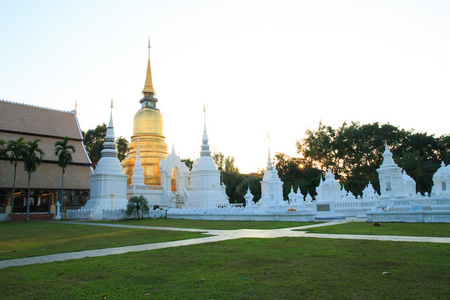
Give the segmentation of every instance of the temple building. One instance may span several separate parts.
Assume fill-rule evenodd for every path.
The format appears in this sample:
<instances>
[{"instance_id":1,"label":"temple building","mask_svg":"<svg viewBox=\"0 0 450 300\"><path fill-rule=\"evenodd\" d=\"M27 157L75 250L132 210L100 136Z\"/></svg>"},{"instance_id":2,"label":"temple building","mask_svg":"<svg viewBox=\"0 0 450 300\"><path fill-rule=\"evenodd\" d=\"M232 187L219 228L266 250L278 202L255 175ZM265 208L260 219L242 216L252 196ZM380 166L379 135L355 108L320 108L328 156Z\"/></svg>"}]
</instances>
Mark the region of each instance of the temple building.
<instances>
[{"instance_id":1,"label":"temple building","mask_svg":"<svg viewBox=\"0 0 450 300\"><path fill-rule=\"evenodd\" d=\"M78 208L85 204L89 198L89 175L92 174L91 163L83 144L83 137L79 125L76 110L68 112L21 104L0 100L0 109L1 113L0 124L0 139L5 141L16 140L22 136L26 142L31 142L36 139L40 139L39 147L44 151L43 162L31 176L31 202L30 206L31 218L37 213L50 215L56 211L55 205L57 201L61 201L61 186L62 168L58 166L58 160L54 153L55 142L63 140L66 136L70 137L69 144L74 146L76 151L72 154L73 160L65 170L64 185L65 207L70 208ZM13 182L14 167L8 158L0 158L0 220L3 214L6 215L11 212L11 197ZM24 170L23 161L19 159L17 168L14 203L13 207L14 213L26 212L25 202L28 184L27 174Z\"/></svg>"},{"instance_id":2,"label":"temple building","mask_svg":"<svg viewBox=\"0 0 450 300\"><path fill-rule=\"evenodd\" d=\"M125 174L128 175L127 184L130 185L137 154L139 140L140 159L143 170L145 184L152 186L161 186L161 175L159 167L160 161L165 159L168 155L168 151L163 134L163 123L162 114L156 106L158 99L155 97L156 93L153 86L150 59L150 40L148 46L149 51L146 78L144 88L142 92L144 96L140 101L141 109L135 114L133 128L133 133L129 147L129 151L126 158L121 162Z\"/></svg>"}]
</instances>

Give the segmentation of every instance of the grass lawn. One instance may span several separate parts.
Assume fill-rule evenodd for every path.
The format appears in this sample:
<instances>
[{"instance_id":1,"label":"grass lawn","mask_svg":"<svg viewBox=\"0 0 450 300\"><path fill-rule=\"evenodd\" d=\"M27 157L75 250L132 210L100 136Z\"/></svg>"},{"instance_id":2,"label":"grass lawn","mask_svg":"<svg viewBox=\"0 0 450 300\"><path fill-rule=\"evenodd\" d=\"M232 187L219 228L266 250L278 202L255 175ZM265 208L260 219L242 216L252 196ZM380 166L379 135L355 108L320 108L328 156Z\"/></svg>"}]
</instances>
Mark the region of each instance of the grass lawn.
<instances>
[{"instance_id":1,"label":"grass lawn","mask_svg":"<svg viewBox=\"0 0 450 300\"><path fill-rule=\"evenodd\" d=\"M127 254L2 269L0 273L0 294L2 299L212 299L388 299L450 299L449 244L391 242L302 238L279 238L275 239L244 239ZM389 271L389 275L382 274Z\"/></svg>"},{"instance_id":2,"label":"grass lawn","mask_svg":"<svg viewBox=\"0 0 450 300\"><path fill-rule=\"evenodd\" d=\"M373 226L373 223L354 222L338 225L320 227L307 229L308 232L315 233L344 234L380 235L418 236L443 237L450 237L450 224L442 223L381 223L382 226Z\"/></svg>"},{"instance_id":3,"label":"grass lawn","mask_svg":"<svg viewBox=\"0 0 450 300\"><path fill-rule=\"evenodd\" d=\"M89 226L40 221L31 221L29 222L0 222L0 230L1 234L0 243L0 260L36 256L66 252L105 248L161 242L203 237L207 236L199 233L153 230L132 229L124 228L114 228L99 226Z\"/></svg>"},{"instance_id":4,"label":"grass lawn","mask_svg":"<svg viewBox=\"0 0 450 300\"><path fill-rule=\"evenodd\" d=\"M131 220L109 221L98 221L101 222L105 222L114 224L133 225L146 226L169 227L187 228L208 229L235 230L240 229L273 229L294 227L314 224L318 224L321 222L288 222L266 221L218 221L196 220L161 219L142 219L138 220Z\"/></svg>"}]
</instances>

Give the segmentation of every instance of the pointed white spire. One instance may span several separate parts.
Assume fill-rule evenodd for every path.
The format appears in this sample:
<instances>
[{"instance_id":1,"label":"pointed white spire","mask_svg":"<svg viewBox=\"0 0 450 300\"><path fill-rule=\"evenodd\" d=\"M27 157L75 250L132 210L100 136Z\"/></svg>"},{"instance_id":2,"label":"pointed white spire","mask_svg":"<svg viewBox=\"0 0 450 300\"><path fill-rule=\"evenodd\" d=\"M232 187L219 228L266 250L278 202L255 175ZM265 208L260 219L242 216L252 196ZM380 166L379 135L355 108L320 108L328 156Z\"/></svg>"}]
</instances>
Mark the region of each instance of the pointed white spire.
<instances>
[{"instance_id":1,"label":"pointed white spire","mask_svg":"<svg viewBox=\"0 0 450 300\"><path fill-rule=\"evenodd\" d=\"M111 104L110 109L111 107L110 118L108 128L113 128L113 119L112 115L113 109L113 99L111 99Z\"/></svg>"},{"instance_id":2,"label":"pointed white spire","mask_svg":"<svg viewBox=\"0 0 450 300\"><path fill-rule=\"evenodd\" d=\"M268 171L272 171L273 169L272 161L270 151L270 134L268 131L268 158L266 170Z\"/></svg>"},{"instance_id":3,"label":"pointed white spire","mask_svg":"<svg viewBox=\"0 0 450 300\"><path fill-rule=\"evenodd\" d=\"M206 113L205 104L203 108L204 116L204 133L206 133Z\"/></svg>"},{"instance_id":4,"label":"pointed white spire","mask_svg":"<svg viewBox=\"0 0 450 300\"><path fill-rule=\"evenodd\" d=\"M205 105L204 108L204 131L202 141L204 143L202 143L200 155L203 156L211 156L210 145L209 147L208 141L208 137L206 129L206 114Z\"/></svg>"},{"instance_id":5,"label":"pointed white spire","mask_svg":"<svg viewBox=\"0 0 450 300\"><path fill-rule=\"evenodd\" d=\"M107 128L105 140L104 145L103 143L104 149L100 152L102 153L102 157L117 157L114 128L113 123L113 104L111 99L111 112L110 117L109 124Z\"/></svg>"},{"instance_id":6,"label":"pointed white spire","mask_svg":"<svg viewBox=\"0 0 450 300\"><path fill-rule=\"evenodd\" d=\"M391 151L390 151L386 140L385 142L385 150L383 154L383 161L381 167L390 167L394 166L397 167L393 159L393 155Z\"/></svg>"},{"instance_id":7,"label":"pointed white spire","mask_svg":"<svg viewBox=\"0 0 450 300\"><path fill-rule=\"evenodd\" d=\"M142 171L144 171L141 162L140 157L139 142L139 138L138 141L137 150L135 164L133 170L133 174L131 178L131 181L132 185L137 185L142 186L146 184L144 182L145 178Z\"/></svg>"}]
</instances>

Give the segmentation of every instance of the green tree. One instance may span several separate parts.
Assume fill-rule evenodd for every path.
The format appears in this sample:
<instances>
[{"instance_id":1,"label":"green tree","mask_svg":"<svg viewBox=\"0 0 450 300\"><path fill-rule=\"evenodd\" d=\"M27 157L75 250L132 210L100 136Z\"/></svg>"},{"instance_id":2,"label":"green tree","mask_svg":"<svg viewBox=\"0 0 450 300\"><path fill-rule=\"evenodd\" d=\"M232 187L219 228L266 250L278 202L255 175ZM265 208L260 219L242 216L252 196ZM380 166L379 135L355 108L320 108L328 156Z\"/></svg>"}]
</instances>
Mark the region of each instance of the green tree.
<instances>
[{"instance_id":1,"label":"green tree","mask_svg":"<svg viewBox=\"0 0 450 300\"><path fill-rule=\"evenodd\" d=\"M335 174L337 180L344 184L345 188L352 191L356 195L361 195L364 188L370 181L379 192L378 175L376 171L381 165L385 142L387 142L394 157L400 157L404 151L416 153L424 161L443 160L449 152L445 150L446 141L445 137L438 138L424 133L416 133L411 130L407 131L389 124L380 125L379 123L367 124L361 124L356 121L349 124L345 123L340 127L336 129L320 123L317 130L307 130L305 138L296 143L298 153L302 155L307 163L319 169L324 173L329 169Z\"/></svg>"},{"instance_id":2,"label":"green tree","mask_svg":"<svg viewBox=\"0 0 450 300\"><path fill-rule=\"evenodd\" d=\"M408 152L404 151L400 159L395 160L399 167L403 168L406 173L416 182L416 192L420 192L423 194L426 192L431 193L431 189L433 184L432 177L437 170L441 165L435 161L428 159L424 159L420 157L418 152Z\"/></svg>"},{"instance_id":3,"label":"green tree","mask_svg":"<svg viewBox=\"0 0 450 300\"><path fill-rule=\"evenodd\" d=\"M215 152L212 157L221 173L221 181L226 187L226 193L229 198L229 203L243 203L244 199L243 197L247 190L247 182L243 175L239 171L239 170L235 164L235 157L231 156L226 156L220 152Z\"/></svg>"},{"instance_id":4,"label":"green tree","mask_svg":"<svg viewBox=\"0 0 450 300\"><path fill-rule=\"evenodd\" d=\"M448 135L443 135L438 138L437 137L438 143L438 150L439 154L438 159L441 161L445 161L443 162L447 165L450 164L450 134L446 134Z\"/></svg>"},{"instance_id":5,"label":"green tree","mask_svg":"<svg viewBox=\"0 0 450 300\"><path fill-rule=\"evenodd\" d=\"M101 157L101 152L103 149L103 144L105 141L107 126L104 122L103 124L99 125L94 129L91 129L84 133L84 144L89 157L93 165L96 166Z\"/></svg>"},{"instance_id":6,"label":"green tree","mask_svg":"<svg viewBox=\"0 0 450 300\"><path fill-rule=\"evenodd\" d=\"M127 154L129 149L128 148L129 142L124 138L120 136L116 140L118 154L117 155L117 156L120 162L121 161L125 158Z\"/></svg>"},{"instance_id":7,"label":"green tree","mask_svg":"<svg viewBox=\"0 0 450 300\"><path fill-rule=\"evenodd\" d=\"M74 146L73 145L69 145L68 142L70 138L66 136L62 141L56 141L54 145L55 147L55 154L58 158L58 166L62 168L62 178L61 199L62 209L64 212L64 203L63 199L64 191L64 178L65 170L69 164L72 160L72 154L76 151Z\"/></svg>"},{"instance_id":8,"label":"green tree","mask_svg":"<svg viewBox=\"0 0 450 300\"><path fill-rule=\"evenodd\" d=\"M250 191L254 197L252 201L257 202L261 197L261 182L263 178L264 173L263 169L257 173L243 174L244 179L245 177L245 182L244 182L242 187L245 191L244 196L247 191L249 187Z\"/></svg>"},{"instance_id":9,"label":"green tree","mask_svg":"<svg viewBox=\"0 0 450 300\"><path fill-rule=\"evenodd\" d=\"M129 216L133 214L135 218L143 218L143 215L148 213L149 211L148 200L147 202L146 198L141 195L139 196L134 196L129 199L126 209L126 213L128 217Z\"/></svg>"},{"instance_id":10,"label":"green tree","mask_svg":"<svg viewBox=\"0 0 450 300\"><path fill-rule=\"evenodd\" d=\"M295 189L299 188L305 197L309 193L313 198L316 194L315 188L319 185L322 174L322 171L310 165L302 158L291 157L283 153L275 153L275 167L281 180L283 183L283 195L286 200L292 186Z\"/></svg>"},{"instance_id":11,"label":"green tree","mask_svg":"<svg viewBox=\"0 0 450 300\"><path fill-rule=\"evenodd\" d=\"M103 145L105 141L107 129L107 126L104 122L102 125L98 125L95 129L91 129L86 132L83 132L84 140L84 144L89 157L92 163L95 167L101 158L101 152L103 149ZM116 140L118 154L117 155L120 162L125 158L128 151L129 141L122 137L118 137Z\"/></svg>"},{"instance_id":12,"label":"green tree","mask_svg":"<svg viewBox=\"0 0 450 300\"><path fill-rule=\"evenodd\" d=\"M26 220L29 221L30 201L31 174L36 171L37 167L42 163L42 157L44 153L39 146L40 139L36 139L32 142L28 142L28 146L25 149L23 157L24 163L24 169L28 174L28 190L26 204Z\"/></svg>"},{"instance_id":13,"label":"green tree","mask_svg":"<svg viewBox=\"0 0 450 300\"><path fill-rule=\"evenodd\" d=\"M12 218L14 206L15 188L16 176L17 164L19 159L22 159L25 151L27 144L23 137L20 137L16 140L9 140L6 147L6 152L11 161L11 164L14 164L13 187L11 198L11 213L9 217L9 221L12 221Z\"/></svg>"},{"instance_id":14,"label":"green tree","mask_svg":"<svg viewBox=\"0 0 450 300\"><path fill-rule=\"evenodd\" d=\"M185 164L188 168L191 172L192 170L192 169L194 162L190 159L181 159L181 161L185 163Z\"/></svg>"}]
</instances>

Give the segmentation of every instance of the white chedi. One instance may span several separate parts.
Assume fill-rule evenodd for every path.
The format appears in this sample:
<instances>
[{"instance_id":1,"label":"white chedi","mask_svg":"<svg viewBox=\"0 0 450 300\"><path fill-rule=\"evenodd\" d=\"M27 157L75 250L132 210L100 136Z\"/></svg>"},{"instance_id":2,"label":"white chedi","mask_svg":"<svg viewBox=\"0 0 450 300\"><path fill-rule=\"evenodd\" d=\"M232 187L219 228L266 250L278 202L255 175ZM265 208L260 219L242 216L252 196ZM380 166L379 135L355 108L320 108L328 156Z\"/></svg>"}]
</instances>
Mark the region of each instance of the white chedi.
<instances>
[{"instance_id":1,"label":"white chedi","mask_svg":"<svg viewBox=\"0 0 450 300\"><path fill-rule=\"evenodd\" d=\"M433 186L431 194L431 196L438 197L446 197L450 196L450 165L445 166L444 162L441 162L441 167L437 170L433 176L432 181L433 179Z\"/></svg>"},{"instance_id":2,"label":"white chedi","mask_svg":"<svg viewBox=\"0 0 450 300\"><path fill-rule=\"evenodd\" d=\"M226 186L220 183L220 170L218 170L216 165L211 156L210 147L208 143L208 137L206 129L206 121L205 119L200 157L194 165L191 174L191 181L190 185L189 198L186 204L186 207L196 208L200 207L205 208L221 207L229 205L228 197L225 191Z\"/></svg>"},{"instance_id":3,"label":"white chedi","mask_svg":"<svg viewBox=\"0 0 450 300\"><path fill-rule=\"evenodd\" d=\"M127 197L127 175L125 175L118 159L115 140L112 113L112 104L111 106L111 115L105 138L104 148L102 151L102 156L97 165L96 168L90 176L90 199L82 209L93 210L94 219L100 219L102 216L102 209L125 209L128 202Z\"/></svg>"},{"instance_id":4,"label":"white chedi","mask_svg":"<svg viewBox=\"0 0 450 300\"><path fill-rule=\"evenodd\" d=\"M415 194L416 184L413 179L406 174L402 172L403 170L394 162L392 153L389 149L387 143L385 146L385 150L383 154L383 161L380 167L377 171L379 175L380 189L380 199L399 198L404 198Z\"/></svg>"},{"instance_id":5,"label":"white chedi","mask_svg":"<svg viewBox=\"0 0 450 300\"><path fill-rule=\"evenodd\" d=\"M249 186L247 192L244 196L245 202L246 200L246 206L244 207L249 208L254 206L253 197L254 199L254 197L250 190Z\"/></svg>"},{"instance_id":6,"label":"white chedi","mask_svg":"<svg viewBox=\"0 0 450 300\"><path fill-rule=\"evenodd\" d=\"M318 187L316 188L317 196L316 198L318 202L323 202L338 201L341 197L341 186L339 182L335 179L335 177L330 170L329 168L326 175L324 182L322 179Z\"/></svg>"},{"instance_id":7,"label":"white chedi","mask_svg":"<svg viewBox=\"0 0 450 300\"><path fill-rule=\"evenodd\" d=\"M267 189L265 193L262 197L258 202L259 206L265 207L278 206L284 206L288 204L283 198L283 183L279 177L276 168L272 168L274 169L270 173L270 178L267 184Z\"/></svg>"},{"instance_id":8,"label":"white chedi","mask_svg":"<svg viewBox=\"0 0 450 300\"><path fill-rule=\"evenodd\" d=\"M378 197L378 195L374 189L371 183L369 181L369 183L365 188L363 191L363 200L373 200Z\"/></svg>"}]
</instances>

